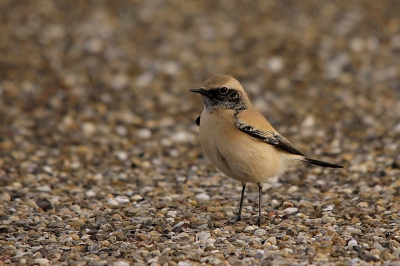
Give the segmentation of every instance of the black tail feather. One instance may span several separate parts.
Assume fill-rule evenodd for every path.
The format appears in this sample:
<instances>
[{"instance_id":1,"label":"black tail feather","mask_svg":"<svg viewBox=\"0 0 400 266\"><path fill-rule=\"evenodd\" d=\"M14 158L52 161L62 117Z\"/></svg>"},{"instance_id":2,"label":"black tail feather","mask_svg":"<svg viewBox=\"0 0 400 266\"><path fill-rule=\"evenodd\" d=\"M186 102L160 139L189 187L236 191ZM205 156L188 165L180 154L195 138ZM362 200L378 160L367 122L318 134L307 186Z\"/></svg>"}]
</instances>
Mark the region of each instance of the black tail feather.
<instances>
[{"instance_id":1,"label":"black tail feather","mask_svg":"<svg viewBox=\"0 0 400 266\"><path fill-rule=\"evenodd\" d=\"M334 164L321 161L308 158L305 158L304 160L309 163L323 167L336 168L343 168L343 166L338 165Z\"/></svg>"}]
</instances>

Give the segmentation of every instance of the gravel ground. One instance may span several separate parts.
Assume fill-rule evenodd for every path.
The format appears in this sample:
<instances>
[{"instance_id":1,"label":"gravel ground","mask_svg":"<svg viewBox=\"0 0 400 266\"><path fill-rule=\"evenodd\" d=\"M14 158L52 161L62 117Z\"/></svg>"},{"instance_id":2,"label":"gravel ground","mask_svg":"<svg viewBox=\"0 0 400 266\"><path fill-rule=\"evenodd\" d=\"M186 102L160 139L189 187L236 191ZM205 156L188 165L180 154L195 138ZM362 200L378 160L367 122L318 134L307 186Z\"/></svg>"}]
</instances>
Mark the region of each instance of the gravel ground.
<instances>
[{"instance_id":1,"label":"gravel ground","mask_svg":"<svg viewBox=\"0 0 400 266\"><path fill-rule=\"evenodd\" d=\"M1 0L0 8L0 265L211 265L400 265L400 28L400 1L161 1L27 1ZM202 109L202 100L187 91L198 86L207 78L218 73L231 74L243 83L256 107L270 119L271 123L299 149L309 156L344 165L344 170L325 169L304 165L297 166L283 176L264 185L262 227L257 227L257 187L249 184L244 205L244 222L234 223L241 190L240 183L223 176L202 154L194 121Z\"/></svg>"}]
</instances>

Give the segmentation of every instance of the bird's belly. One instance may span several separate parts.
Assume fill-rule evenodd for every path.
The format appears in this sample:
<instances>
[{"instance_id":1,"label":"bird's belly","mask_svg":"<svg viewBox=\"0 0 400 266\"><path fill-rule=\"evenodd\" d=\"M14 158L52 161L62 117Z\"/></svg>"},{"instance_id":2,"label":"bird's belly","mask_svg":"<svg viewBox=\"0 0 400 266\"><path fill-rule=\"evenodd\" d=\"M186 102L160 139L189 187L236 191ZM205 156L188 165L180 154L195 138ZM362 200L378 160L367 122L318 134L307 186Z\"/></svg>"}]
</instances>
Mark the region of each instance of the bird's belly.
<instances>
[{"instance_id":1,"label":"bird's belly","mask_svg":"<svg viewBox=\"0 0 400 266\"><path fill-rule=\"evenodd\" d=\"M200 130L200 141L204 151L209 160L214 163L217 168L227 176L244 183L250 182L255 183L263 182L272 177L282 174L286 168L286 159L275 148L265 143L256 140L244 133L239 131L229 124L224 125L216 124L211 128L212 123L208 125L201 125Z\"/></svg>"}]
</instances>

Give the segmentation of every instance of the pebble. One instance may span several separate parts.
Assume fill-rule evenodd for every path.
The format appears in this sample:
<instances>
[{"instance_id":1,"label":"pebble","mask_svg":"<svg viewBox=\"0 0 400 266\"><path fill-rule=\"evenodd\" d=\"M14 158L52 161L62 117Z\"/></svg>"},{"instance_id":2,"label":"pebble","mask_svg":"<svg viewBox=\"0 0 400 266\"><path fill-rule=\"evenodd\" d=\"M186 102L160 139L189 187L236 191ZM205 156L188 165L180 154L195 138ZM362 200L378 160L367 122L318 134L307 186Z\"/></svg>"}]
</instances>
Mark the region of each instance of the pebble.
<instances>
[{"instance_id":1,"label":"pebble","mask_svg":"<svg viewBox=\"0 0 400 266\"><path fill-rule=\"evenodd\" d=\"M150 139L152 137L152 133L149 129L145 128L144 128L137 130L137 136L141 139Z\"/></svg>"},{"instance_id":2,"label":"pebble","mask_svg":"<svg viewBox=\"0 0 400 266\"><path fill-rule=\"evenodd\" d=\"M139 201L143 199L143 197L142 196L138 194L134 194L131 198L132 201Z\"/></svg>"},{"instance_id":3,"label":"pebble","mask_svg":"<svg viewBox=\"0 0 400 266\"><path fill-rule=\"evenodd\" d=\"M111 206L118 206L120 204L116 199L112 198L110 198L109 200L108 198L107 204Z\"/></svg>"},{"instance_id":4,"label":"pebble","mask_svg":"<svg viewBox=\"0 0 400 266\"><path fill-rule=\"evenodd\" d=\"M33 261L39 265L44 265L42 266L46 265L50 265L50 261L48 259L44 258L37 258Z\"/></svg>"},{"instance_id":5,"label":"pebble","mask_svg":"<svg viewBox=\"0 0 400 266\"><path fill-rule=\"evenodd\" d=\"M128 156L128 153L124 151L118 151L115 153L117 158L121 161L123 161L127 160Z\"/></svg>"},{"instance_id":6,"label":"pebble","mask_svg":"<svg viewBox=\"0 0 400 266\"><path fill-rule=\"evenodd\" d=\"M203 232L205 231L198 233L196 236L197 240L195 241L203 241L209 239L211 236L212 235L208 232Z\"/></svg>"},{"instance_id":7,"label":"pebble","mask_svg":"<svg viewBox=\"0 0 400 266\"><path fill-rule=\"evenodd\" d=\"M283 212L287 214L292 214L298 212L298 208L292 207L290 207L283 210Z\"/></svg>"},{"instance_id":8,"label":"pebble","mask_svg":"<svg viewBox=\"0 0 400 266\"><path fill-rule=\"evenodd\" d=\"M358 242L353 238L348 241L347 247L352 248L358 245Z\"/></svg>"},{"instance_id":9,"label":"pebble","mask_svg":"<svg viewBox=\"0 0 400 266\"><path fill-rule=\"evenodd\" d=\"M201 194L196 195L196 199L206 201L210 200L210 196L206 194L201 193Z\"/></svg>"},{"instance_id":10,"label":"pebble","mask_svg":"<svg viewBox=\"0 0 400 266\"><path fill-rule=\"evenodd\" d=\"M128 198L124 196L117 196L116 198L115 196L115 201L119 204L129 203L130 202L129 198Z\"/></svg>"}]
</instances>

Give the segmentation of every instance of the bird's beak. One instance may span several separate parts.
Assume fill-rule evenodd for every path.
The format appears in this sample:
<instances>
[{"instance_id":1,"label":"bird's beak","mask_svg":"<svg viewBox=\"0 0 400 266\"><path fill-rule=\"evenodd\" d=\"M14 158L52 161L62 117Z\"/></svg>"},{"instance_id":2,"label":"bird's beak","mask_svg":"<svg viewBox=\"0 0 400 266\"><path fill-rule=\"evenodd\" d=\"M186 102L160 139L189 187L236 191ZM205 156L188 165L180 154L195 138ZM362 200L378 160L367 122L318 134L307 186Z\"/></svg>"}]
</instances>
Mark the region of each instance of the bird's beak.
<instances>
[{"instance_id":1,"label":"bird's beak","mask_svg":"<svg viewBox=\"0 0 400 266\"><path fill-rule=\"evenodd\" d=\"M208 91L202 88L198 88L200 89L190 89L189 91L194 93L198 93L204 95L208 96L206 95L208 95Z\"/></svg>"}]
</instances>

